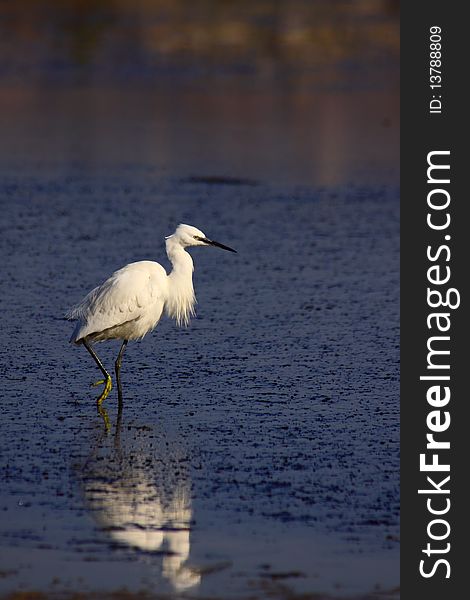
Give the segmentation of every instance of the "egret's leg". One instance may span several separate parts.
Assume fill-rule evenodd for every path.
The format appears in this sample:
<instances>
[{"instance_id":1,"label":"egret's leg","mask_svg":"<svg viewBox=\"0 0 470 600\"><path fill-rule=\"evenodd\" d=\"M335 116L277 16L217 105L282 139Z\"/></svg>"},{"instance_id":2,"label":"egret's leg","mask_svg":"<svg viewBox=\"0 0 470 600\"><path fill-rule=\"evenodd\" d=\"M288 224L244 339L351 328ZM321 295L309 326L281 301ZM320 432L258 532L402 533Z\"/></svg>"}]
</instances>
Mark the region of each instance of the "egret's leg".
<instances>
[{"instance_id":1,"label":"egret's leg","mask_svg":"<svg viewBox=\"0 0 470 600\"><path fill-rule=\"evenodd\" d=\"M125 339L122 344L117 358L115 362L115 370L116 378L118 389L118 402L120 407L122 407L122 388L120 376L120 372L123 354L128 342L129 341Z\"/></svg>"},{"instance_id":2,"label":"egret's leg","mask_svg":"<svg viewBox=\"0 0 470 600\"><path fill-rule=\"evenodd\" d=\"M111 426L108 414L106 409L102 406L98 406L98 412L103 420L105 428L105 433L107 434L111 431Z\"/></svg>"},{"instance_id":3,"label":"egret's leg","mask_svg":"<svg viewBox=\"0 0 470 600\"><path fill-rule=\"evenodd\" d=\"M99 358L91 346L85 338L83 340L83 344L95 361L97 365L103 374L105 380L101 380L96 384L104 383L105 387L102 393L97 400L98 410L102 403L107 397L112 388L112 382L111 377L107 371Z\"/></svg>"}]
</instances>

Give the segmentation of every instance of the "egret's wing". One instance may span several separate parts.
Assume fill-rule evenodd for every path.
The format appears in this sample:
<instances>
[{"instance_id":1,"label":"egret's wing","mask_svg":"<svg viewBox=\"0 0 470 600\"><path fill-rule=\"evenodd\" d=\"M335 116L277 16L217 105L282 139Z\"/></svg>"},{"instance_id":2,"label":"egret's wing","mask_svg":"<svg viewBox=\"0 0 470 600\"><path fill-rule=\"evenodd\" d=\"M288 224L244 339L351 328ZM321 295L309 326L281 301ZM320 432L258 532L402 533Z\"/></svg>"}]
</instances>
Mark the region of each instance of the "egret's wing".
<instances>
[{"instance_id":1,"label":"egret's wing","mask_svg":"<svg viewBox=\"0 0 470 600\"><path fill-rule=\"evenodd\" d=\"M157 301L164 301L166 278L166 273L160 265L146 261L138 263L133 263L117 271L101 285L95 288L77 305L66 314L67 318L81 321L85 327L86 331L82 330L80 337L105 330L139 318L150 307Z\"/></svg>"}]
</instances>

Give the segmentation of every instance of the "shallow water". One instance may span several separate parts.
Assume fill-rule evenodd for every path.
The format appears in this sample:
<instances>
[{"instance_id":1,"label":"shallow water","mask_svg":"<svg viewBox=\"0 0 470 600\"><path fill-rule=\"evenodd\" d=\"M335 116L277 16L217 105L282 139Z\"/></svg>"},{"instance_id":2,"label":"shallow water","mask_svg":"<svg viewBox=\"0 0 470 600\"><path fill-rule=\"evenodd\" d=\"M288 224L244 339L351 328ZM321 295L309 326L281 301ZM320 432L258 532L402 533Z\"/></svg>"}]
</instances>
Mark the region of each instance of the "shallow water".
<instances>
[{"instance_id":1,"label":"shallow water","mask_svg":"<svg viewBox=\"0 0 470 600\"><path fill-rule=\"evenodd\" d=\"M140 590L242 598L288 593L284 589L351 595L395 587L398 582L398 190L390 186L298 187L168 177L156 169L127 166L115 171L108 167L93 172L72 167L67 175L52 172L8 173L2 179L2 230L0 240L3 258L1 359L4 388L1 425L0 547L2 558L0 589L77 590ZM66 309L116 268L136 259L153 258L167 265L162 240L181 220L238 249L238 256L213 249L194 249L197 316L189 328L180 330L166 319L143 342L129 344L123 365L124 409L118 416L115 390L106 401L111 427L108 434L94 404L96 392L88 387L98 374L86 351L67 344L73 326L61 318ZM119 344L97 345L100 356L110 368Z\"/></svg>"}]
</instances>

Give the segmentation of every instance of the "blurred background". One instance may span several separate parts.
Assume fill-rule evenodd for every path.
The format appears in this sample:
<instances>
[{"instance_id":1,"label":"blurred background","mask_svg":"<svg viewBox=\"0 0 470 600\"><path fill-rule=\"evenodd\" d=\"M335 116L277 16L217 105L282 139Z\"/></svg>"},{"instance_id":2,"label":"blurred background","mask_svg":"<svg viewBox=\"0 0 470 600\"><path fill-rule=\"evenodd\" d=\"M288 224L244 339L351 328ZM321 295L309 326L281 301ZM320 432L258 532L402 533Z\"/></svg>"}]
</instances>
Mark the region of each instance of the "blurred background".
<instances>
[{"instance_id":1,"label":"blurred background","mask_svg":"<svg viewBox=\"0 0 470 600\"><path fill-rule=\"evenodd\" d=\"M398 169L399 4L398 0L288 0L135 0L23 0L14 2L2 0L0 4L0 158L3 164L38 163L56 168L71 161L82 165L135 163L178 173L257 178L294 183L327 184L349 181L396 181Z\"/></svg>"}]
</instances>

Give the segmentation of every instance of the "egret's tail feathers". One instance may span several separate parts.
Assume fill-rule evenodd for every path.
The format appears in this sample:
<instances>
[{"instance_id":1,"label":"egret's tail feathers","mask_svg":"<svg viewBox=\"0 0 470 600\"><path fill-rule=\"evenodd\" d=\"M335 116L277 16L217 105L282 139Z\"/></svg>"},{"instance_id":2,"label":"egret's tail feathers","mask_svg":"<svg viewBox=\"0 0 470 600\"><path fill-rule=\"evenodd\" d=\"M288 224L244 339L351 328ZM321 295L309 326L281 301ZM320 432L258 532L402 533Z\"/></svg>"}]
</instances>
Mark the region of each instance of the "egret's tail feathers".
<instances>
[{"instance_id":1,"label":"egret's tail feathers","mask_svg":"<svg viewBox=\"0 0 470 600\"><path fill-rule=\"evenodd\" d=\"M177 326L188 326L192 317L194 317L196 313L195 309L196 299L193 293L191 297L187 298L176 296L173 298L169 299L165 305L166 314L171 318L175 319Z\"/></svg>"},{"instance_id":2,"label":"egret's tail feathers","mask_svg":"<svg viewBox=\"0 0 470 600\"><path fill-rule=\"evenodd\" d=\"M76 319L80 317L78 316L76 309L78 307L74 307L70 309L64 314L64 318L71 321L78 320Z\"/></svg>"},{"instance_id":3,"label":"egret's tail feathers","mask_svg":"<svg viewBox=\"0 0 470 600\"><path fill-rule=\"evenodd\" d=\"M105 290L106 291L105 285L101 286L98 286L92 290L85 296L81 302L69 309L66 314L65 317L70 320L84 319L90 312L93 312L92 308L98 299L101 292L102 296Z\"/></svg>"},{"instance_id":4,"label":"egret's tail feathers","mask_svg":"<svg viewBox=\"0 0 470 600\"><path fill-rule=\"evenodd\" d=\"M80 334L90 313L90 309L93 305L100 293L100 287L96 287L88 293L82 301L68 310L65 315L68 320L77 321L78 322L68 343L78 343L84 336Z\"/></svg>"},{"instance_id":5,"label":"egret's tail feathers","mask_svg":"<svg viewBox=\"0 0 470 600\"><path fill-rule=\"evenodd\" d=\"M83 336L78 337L80 336L79 335L80 330L83 328L83 324L80 320L76 325L72 334L69 340L69 343L79 343ZM77 318L75 317L71 317L75 319Z\"/></svg>"},{"instance_id":6,"label":"egret's tail feathers","mask_svg":"<svg viewBox=\"0 0 470 600\"><path fill-rule=\"evenodd\" d=\"M68 310L65 314L65 319L72 321L78 321L70 338L69 343L79 343L79 333L84 326L83 319L85 311L84 303L83 302Z\"/></svg>"}]
</instances>

